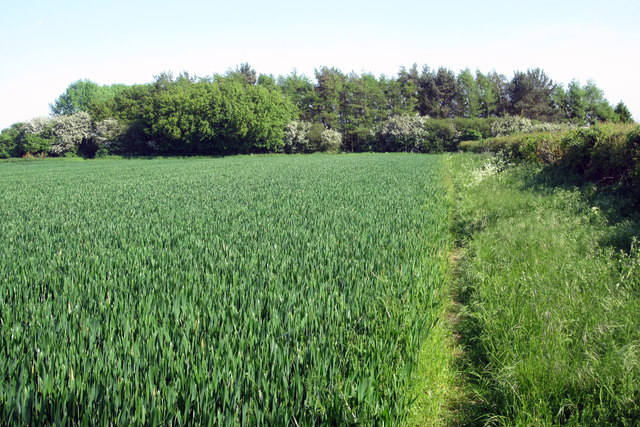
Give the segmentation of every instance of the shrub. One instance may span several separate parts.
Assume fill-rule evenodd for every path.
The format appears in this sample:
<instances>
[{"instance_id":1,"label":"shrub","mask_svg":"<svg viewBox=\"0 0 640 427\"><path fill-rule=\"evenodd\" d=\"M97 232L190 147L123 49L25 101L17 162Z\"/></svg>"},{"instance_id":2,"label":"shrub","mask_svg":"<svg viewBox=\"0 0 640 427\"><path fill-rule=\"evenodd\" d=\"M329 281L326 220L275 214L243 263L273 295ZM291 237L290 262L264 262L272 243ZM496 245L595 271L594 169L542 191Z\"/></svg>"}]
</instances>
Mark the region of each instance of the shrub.
<instances>
[{"instance_id":1,"label":"shrub","mask_svg":"<svg viewBox=\"0 0 640 427\"><path fill-rule=\"evenodd\" d=\"M575 129L575 125L567 123L534 122L528 118L516 116L505 116L494 121L491 126L491 136L507 136L519 133L545 133L562 132Z\"/></svg>"},{"instance_id":2,"label":"shrub","mask_svg":"<svg viewBox=\"0 0 640 427\"><path fill-rule=\"evenodd\" d=\"M127 127L115 119L106 119L96 123L94 133L94 139L96 147L96 156L99 151L103 155L110 153L118 153L122 151L122 147L123 139L127 131Z\"/></svg>"},{"instance_id":3,"label":"shrub","mask_svg":"<svg viewBox=\"0 0 640 427\"><path fill-rule=\"evenodd\" d=\"M463 135L468 132L472 131L476 131L480 133L482 137L481 139L492 137L491 130L492 125L496 119L494 118L453 118L452 122L458 131Z\"/></svg>"},{"instance_id":4,"label":"shrub","mask_svg":"<svg viewBox=\"0 0 640 427\"><path fill-rule=\"evenodd\" d=\"M530 119L518 116L505 116L494 121L491 126L491 135L495 137L513 135L511 134L529 132L533 125Z\"/></svg>"},{"instance_id":5,"label":"shrub","mask_svg":"<svg viewBox=\"0 0 640 427\"><path fill-rule=\"evenodd\" d=\"M320 151L332 152L336 152L340 151L342 143L342 134L339 132L332 129L324 129L320 134L320 146L319 144Z\"/></svg>"},{"instance_id":6,"label":"shrub","mask_svg":"<svg viewBox=\"0 0 640 427\"><path fill-rule=\"evenodd\" d=\"M563 134L555 133L519 133L511 135L490 138L480 141L464 141L460 143L459 148L464 151L477 152L501 152L509 158L514 160L527 161L532 161L546 164L555 162L561 157L561 151L559 146L559 142Z\"/></svg>"},{"instance_id":7,"label":"shrub","mask_svg":"<svg viewBox=\"0 0 640 427\"><path fill-rule=\"evenodd\" d=\"M575 129L577 128L576 125L569 123L559 123L542 122L538 123L533 123L529 131L532 133L544 133L563 132Z\"/></svg>"},{"instance_id":8,"label":"shrub","mask_svg":"<svg viewBox=\"0 0 640 427\"><path fill-rule=\"evenodd\" d=\"M600 130L596 127L590 128L582 128L566 133L560 141L560 148L562 153L558 163L564 170L581 175L585 173L590 161L590 153L596 141L600 136Z\"/></svg>"},{"instance_id":9,"label":"shrub","mask_svg":"<svg viewBox=\"0 0 640 427\"><path fill-rule=\"evenodd\" d=\"M629 133L627 139L627 145L630 155L630 159L632 163L632 168L630 169L628 178L630 186L637 200L640 199L640 126L639 126Z\"/></svg>"},{"instance_id":10,"label":"shrub","mask_svg":"<svg viewBox=\"0 0 640 427\"><path fill-rule=\"evenodd\" d=\"M25 134L22 140L22 149L25 154L45 154L50 152L53 141L36 134Z\"/></svg>"},{"instance_id":11,"label":"shrub","mask_svg":"<svg viewBox=\"0 0 640 427\"><path fill-rule=\"evenodd\" d=\"M311 123L297 120L294 120L287 125L285 129L284 140L284 152L288 154L299 153L311 152L311 144L308 135L311 129Z\"/></svg>"},{"instance_id":12,"label":"shrub","mask_svg":"<svg viewBox=\"0 0 640 427\"><path fill-rule=\"evenodd\" d=\"M6 158L17 155L17 153L22 125L21 123L17 123L8 128L4 129L0 134L0 158Z\"/></svg>"},{"instance_id":13,"label":"shrub","mask_svg":"<svg viewBox=\"0 0 640 427\"><path fill-rule=\"evenodd\" d=\"M59 116L54 119L53 132L55 139L51 146L50 153L59 156L69 153L76 154L82 145L88 145L93 135L93 127L91 118L88 113L82 111L72 115ZM91 149L87 147L87 151Z\"/></svg>"},{"instance_id":14,"label":"shrub","mask_svg":"<svg viewBox=\"0 0 640 427\"><path fill-rule=\"evenodd\" d=\"M429 119L415 115L401 115L392 117L376 126L370 133L374 141L374 147L377 151L400 152L425 152L427 148L426 144L428 135L425 123Z\"/></svg>"},{"instance_id":15,"label":"shrub","mask_svg":"<svg viewBox=\"0 0 640 427\"><path fill-rule=\"evenodd\" d=\"M309 145L310 143L311 150L315 151L320 150L321 142L322 144L321 137L323 132L327 129L324 124L315 122L317 123L310 123L310 128L306 135L309 140Z\"/></svg>"},{"instance_id":16,"label":"shrub","mask_svg":"<svg viewBox=\"0 0 640 427\"><path fill-rule=\"evenodd\" d=\"M342 141L342 134L336 130L330 129L319 123L313 123L295 120L288 124L285 130L284 152L288 154L299 153L308 153L318 151L336 152L341 149Z\"/></svg>"},{"instance_id":17,"label":"shrub","mask_svg":"<svg viewBox=\"0 0 640 427\"><path fill-rule=\"evenodd\" d=\"M20 126L20 133L18 138L17 151L19 155L34 154L49 154L51 147L55 142L55 138L53 130L55 123L54 119L50 118L35 118L28 122L24 123Z\"/></svg>"},{"instance_id":18,"label":"shrub","mask_svg":"<svg viewBox=\"0 0 640 427\"><path fill-rule=\"evenodd\" d=\"M449 119L426 119L425 124L425 129L427 133L425 148L424 152L432 153L446 151L455 151L457 148L462 134L458 129L454 121Z\"/></svg>"},{"instance_id":19,"label":"shrub","mask_svg":"<svg viewBox=\"0 0 640 427\"><path fill-rule=\"evenodd\" d=\"M587 177L592 180L597 181L621 182L626 180L634 166L632 150L628 143L629 137L629 133L625 126L607 125L598 125L594 127L597 131L595 140L588 154L589 160L586 172Z\"/></svg>"},{"instance_id":20,"label":"shrub","mask_svg":"<svg viewBox=\"0 0 640 427\"><path fill-rule=\"evenodd\" d=\"M478 141L482 140L482 135L479 131L474 129L470 129L462 133L461 140L462 141Z\"/></svg>"}]
</instances>

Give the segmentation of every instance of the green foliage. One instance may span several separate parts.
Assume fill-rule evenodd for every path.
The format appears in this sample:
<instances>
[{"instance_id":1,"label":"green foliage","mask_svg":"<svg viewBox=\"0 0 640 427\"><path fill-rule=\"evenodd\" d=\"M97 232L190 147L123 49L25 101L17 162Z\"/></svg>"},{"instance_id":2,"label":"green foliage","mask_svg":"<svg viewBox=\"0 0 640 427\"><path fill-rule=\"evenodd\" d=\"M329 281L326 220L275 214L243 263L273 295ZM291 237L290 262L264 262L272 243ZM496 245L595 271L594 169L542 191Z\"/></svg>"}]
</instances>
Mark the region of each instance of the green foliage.
<instances>
[{"instance_id":1,"label":"green foliage","mask_svg":"<svg viewBox=\"0 0 640 427\"><path fill-rule=\"evenodd\" d=\"M23 135L21 140L20 149L24 154L47 154L51 149L51 147L54 141L52 139L46 138L37 134L31 133L27 133Z\"/></svg>"},{"instance_id":2,"label":"green foliage","mask_svg":"<svg viewBox=\"0 0 640 427\"><path fill-rule=\"evenodd\" d=\"M425 152L429 150L427 143L428 132L425 125L427 119L419 116L411 115L413 116L406 115L404 116L395 116L375 127L371 134L374 141L374 146L377 151L398 152Z\"/></svg>"},{"instance_id":3,"label":"green foliage","mask_svg":"<svg viewBox=\"0 0 640 427\"><path fill-rule=\"evenodd\" d=\"M481 117L488 118L497 115L501 89L499 83L503 79L492 77L492 75L485 75L478 70L476 73L476 85L478 92L479 114ZM495 72L494 76L498 76Z\"/></svg>"},{"instance_id":4,"label":"green foliage","mask_svg":"<svg viewBox=\"0 0 640 427\"><path fill-rule=\"evenodd\" d=\"M315 75L317 83L315 89L317 102L314 108L314 116L319 122L323 123L326 127L339 129L341 125L341 96L344 91L345 85L345 75L336 68L321 67L320 69L315 71Z\"/></svg>"},{"instance_id":5,"label":"green foliage","mask_svg":"<svg viewBox=\"0 0 640 427\"><path fill-rule=\"evenodd\" d=\"M584 87L586 109L585 114L587 123L592 124L599 122L611 121L615 119L613 109L606 99L605 99L603 91L595 85L594 81L589 81Z\"/></svg>"},{"instance_id":6,"label":"green foliage","mask_svg":"<svg viewBox=\"0 0 640 427\"><path fill-rule=\"evenodd\" d=\"M491 136L498 137L511 135L517 133L523 133L530 132L533 124L531 120L527 118L519 116L506 116L493 121L491 129Z\"/></svg>"},{"instance_id":7,"label":"green foliage","mask_svg":"<svg viewBox=\"0 0 640 427\"><path fill-rule=\"evenodd\" d=\"M105 119L95 124L94 141L95 141L96 151L101 153L101 157L109 153L119 153L123 151L123 142L127 129L123 123L115 119Z\"/></svg>"},{"instance_id":8,"label":"green foliage","mask_svg":"<svg viewBox=\"0 0 640 427\"><path fill-rule=\"evenodd\" d=\"M356 156L309 156L233 157L211 159L112 160L97 162L46 161L35 164L6 163L0 169L0 320L0 419L7 424L167 424L309 425L328 424L395 425L402 421L410 401L407 393L421 343L435 321L433 292L442 286L448 266L448 207L440 157L405 155L364 155Z\"/></svg>"},{"instance_id":9,"label":"green foliage","mask_svg":"<svg viewBox=\"0 0 640 427\"><path fill-rule=\"evenodd\" d=\"M78 80L70 85L63 94L58 97L50 107L52 114L56 116L63 115L72 115L81 112L89 112L94 113L107 108L106 105L112 101L117 94L124 90L126 86L117 84L106 86L101 86L89 80Z\"/></svg>"},{"instance_id":10,"label":"green foliage","mask_svg":"<svg viewBox=\"0 0 640 427\"><path fill-rule=\"evenodd\" d=\"M491 122L491 136L496 137L500 137L512 135L519 133L537 133L560 132L567 131L575 128L575 126L569 123L534 122L527 118L518 116L507 116L496 119Z\"/></svg>"},{"instance_id":11,"label":"green foliage","mask_svg":"<svg viewBox=\"0 0 640 427\"><path fill-rule=\"evenodd\" d=\"M297 153L309 153L317 151L332 152L339 152L342 146L342 135L338 132L334 130L325 128L322 124L294 120L288 124L285 130L284 147L284 152L288 154Z\"/></svg>"},{"instance_id":12,"label":"green foliage","mask_svg":"<svg viewBox=\"0 0 640 427\"><path fill-rule=\"evenodd\" d=\"M248 85L253 85L257 84L258 78L257 72L247 63L241 63L235 70L227 73L226 77L241 83Z\"/></svg>"},{"instance_id":13,"label":"green foliage","mask_svg":"<svg viewBox=\"0 0 640 427\"><path fill-rule=\"evenodd\" d=\"M380 151L412 151L432 153L457 150L459 143L467 138L475 138L480 139L490 136L493 119L470 118L442 119L431 119L418 116L396 116L376 127L369 137L373 140L372 149Z\"/></svg>"},{"instance_id":14,"label":"green foliage","mask_svg":"<svg viewBox=\"0 0 640 427\"><path fill-rule=\"evenodd\" d=\"M280 76L277 80L277 84L284 96L290 99L294 105L299 109L299 118L305 121L309 121L313 120L315 104L317 103L317 97L313 83L305 76L298 75L295 71L287 76Z\"/></svg>"},{"instance_id":15,"label":"green foliage","mask_svg":"<svg viewBox=\"0 0 640 427\"><path fill-rule=\"evenodd\" d=\"M227 152L282 152L285 126L290 122L294 115L294 106L275 89L262 86L240 86L233 82L219 82L221 97L217 119L219 124L217 128L223 130L220 136L227 146Z\"/></svg>"},{"instance_id":16,"label":"green foliage","mask_svg":"<svg viewBox=\"0 0 640 427\"><path fill-rule=\"evenodd\" d=\"M458 132L460 132L462 135L467 134L474 134L479 133L482 137L479 139L487 138L491 136L491 131L493 122L497 119L493 118L456 118L452 120L452 122Z\"/></svg>"},{"instance_id":17,"label":"green foliage","mask_svg":"<svg viewBox=\"0 0 640 427\"><path fill-rule=\"evenodd\" d=\"M516 72L508 87L508 91L511 104L511 114L538 120L549 120L553 118L553 108L552 101L556 86L550 78L545 74L543 70L538 68L531 69L526 72Z\"/></svg>"},{"instance_id":18,"label":"green foliage","mask_svg":"<svg viewBox=\"0 0 640 427\"><path fill-rule=\"evenodd\" d=\"M468 68L467 68L458 75L458 84L460 89L461 105L461 110L462 116L467 118L478 117L481 113L480 91L477 82L475 78Z\"/></svg>"},{"instance_id":19,"label":"green foliage","mask_svg":"<svg viewBox=\"0 0 640 427\"><path fill-rule=\"evenodd\" d=\"M431 69L425 65L420 73L415 63L409 70L402 67L395 78L377 77L369 73L342 73L339 69L323 66L315 71L315 82L295 72L277 78L256 72L249 64L244 63L225 74L202 78L184 72L176 77L170 72L162 72L151 84L130 86L118 85L102 86L88 80L75 81L50 105L54 116L67 117L82 112L90 114L94 127L106 120L116 120L121 127L115 142L101 147L98 139L105 137L83 138L81 144L65 142L59 147L60 138L51 140L53 156L75 151L91 158L99 149L110 153L143 155L181 155L279 152L284 149L284 129L291 120L319 123L341 135L341 148L347 151L374 151L385 145L370 138L377 125L392 117L415 115L454 122L431 122L428 141L422 151L455 151L461 139L477 138L478 131L484 139L490 136L487 125L495 120L514 113L523 117L516 120L536 120L589 124L606 121L630 122L631 114L622 102L613 110L597 85L590 81L584 86L573 80L567 90L556 85L540 68L516 73L511 81L495 71L487 74L466 69L456 74L447 68ZM513 132L552 132L550 125L532 124L494 132L492 136L503 136ZM319 132L306 151L322 150ZM11 152L4 149L0 155L20 153L20 149ZM333 149L338 146L334 138Z\"/></svg>"},{"instance_id":20,"label":"green foliage","mask_svg":"<svg viewBox=\"0 0 640 427\"><path fill-rule=\"evenodd\" d=\"M93 157L98 149L102 149L108 152L117 152L120 141L126 131L126 126L114 119L108 119L95 124L87 112L79 112L71 115L62 115L51 118L38 118L22 124L14 126L7 134L6 138L13 140L15 153L20 155L31 154L49 154L54 156L79 155L86 157Z\"/></svg>"},{"instance_id":21,"label":"green foliage","mask_svg":"<svg viewBox=\"0 0 640 427\"><path fill-rule=\"evenodd\" d=\"M428 152L434 152L455 151L460 141L462 134L458 129L454 121L450 119L427 119L425 122L425 129L428 134L427 139Z\"/></svg>"},{"instance_id":22,"label":"green foliage","mask_svg":"<svg viewBox=\"0 0 640 427\"><path fill-rule=\"evenodd\" d=\"M319 123L311 123L308 131L306 135L309 140L309 143L313 149L318 149L322 142L322 134L327 128L323 124Z\"/></svg>"},{"instance_id":23,"label":"green foliage","mask_svg":"<svg viewBox=\"0 0 640 427\"><path fill-rule=\"evenodd\" d=\"M167 79L149 94L152 108L141 108L138 117L132 117L143 130L144 134L142 138L157 143L157 152L163 154L215 154L261 152L277 152L283 150L285 125L293 118L294 106L274 88L260 85L250 85L236 78L220 78L213 82L203 80L195 81L181 76L176 80Z\"/></svg>"},{"instance_id":24,"label":"green foliage","mask_svg":"<svg viewBox=\"0 0 640 427\"><path fill-rule=\"evenodd\" d=\"M493 159L483 166L482 158L452 157L458 196L454 217L455 230L458 238L466 242L466 249L462 258L459 294L466 306L458 331L467 346L466 359L469 385L475 393L466 423L493 423L499 420L500 425L635 425L640 417L640 392L637 385L640 381L640 302L637 290L640 285L640 253L635 244L627 244L625 253L606 245L624 234L637 235L638 219L617 219L613 212L621 200L587 200L577 189L568 190L544 184L539 166L523 165L500 172Z\"/></svg>"},{"instance_id":25,"label":"green foliage","mask_svg":"<svg viewBox=\"0 0 640 427\"><path fill-rule=\"evenodd\" d=\"M340 151L342 147L342 136L339 132L332 129L324 129L320 134L320 140L318 145L320 151L335 153Z\"/></svg>"},{"instance_id":26,"label":"green foliage","mask_svg":"<svg viewBox=\"0 0 640 427\"><path fill-rule=\"evenodd\" d=\"M628 124L629 123L633 123L633 118L631 113L627 106L621 100L616 106L613 113L617 116L615 121L622 123Z\"/></svg>"},{"instance_id":27,"label":"green foliage","mask_svg":"<svg viewBox=\"0 0 640 427\"><path fill-rule=\"evenodd\" d=\"M470 129L462 133L461 138L460 136L461 141L478 141L482 140L482 135L479 131L474 129Z\"/></svg>"},{"instance_id":28,"label":"green foliage","mask_svg":"<svg viewBox=\"0 0 640 427\"><path fill-rule=\"evenodd\" d=\"M569 85L567 93L566 106L568 118L575 121L579 124L585 124L587 119L586 112L587 108L586 99L586 91L580 86L578 82L574 80Z\"/></svg>"},{"instance_id":29,"label":"green foliage","mask_svg":"<svg viewBox=\"0 0 640 427\"><path fill-rule=\"evenodd\" d=\"M625 184L633 174L633 171L640 167L634 155L633 136L634 128L627 125L600 125L585 129L578 129L567 133L560 142L562 154L557 163L559 167L583 176L588 179L603 184Z\"/></svg>"},{"instance_id":30,"label":"green foliage","mask_svg":"<svg viewBox=\"0 0 640 427\"><path fill-rule=\"evenodd\" d=\"M421 115L437 118L452 118L456 116L461 116L461 91L456 77L452 70L441 67L435 72L425 66L420 76L419 82L420 86L419 93L420 98L419 103L419 111Z\"/></svg>"},{"instance_id":31,"label":"green foliage","mask_svg":"<svg viewBox=\"0 0 640 427\"><path fill-rule=\"evenodd\" d=\"M34 154L47 155L51 147L55 142L55 136L53 131L55 124L54 119L48 118L36 118L24 123L19 126L19 132L16 146L16 150L19 155L36 155Z\"/></svg>"},{"instance_id":32,"label":"green foliage","mask_svg":"<svg viewBox=\"0 0 640 427\"><path fill-rule=\"evenodd\" d=\"M638 177L640 169L640 158L637 142L637 127L629 124L601 124L586 128L574 128L570 126L544 123L538 124L529 123L524 120L530 133L518 133L486 139L480 142L462 142L458 147L464 151L502 153L512 160L520 161L524 160L548 165L565 173L570 173L602 186L609 186L627 193L632 200L640 200L638 188ZM498 127L502 130L513 127L511 118L497 120L493 128L495 132ZM522 122L520 117L515 124ZM535 132L538 128L543 131Z\"/></svg>"},{"instance_id":33,"label":"green foliage","mask_svg":"<svg viewBox=\"0 0 640 427\"><path fill-rule=\"evenodd\" d=\"M141 116L137 118L145 133L144 138L157 144L156 149L158 154L210 154L224 152L226 148L220 138L220 131L216 126L222 95L218 85L214 85L207 82L194 83L185 78L179 78L175 81L166 78L156 82L156 89L150 95L151 107L141 111ZM243 87L241 83L233 83Z\"/></svg>"},{"instance_id":34,"label":"green foliage","mask_svg":"<svg viewBox=\"0 0 640 427\"><path fill-rule=\"evenodd\" d=\"M405 67L401 67L398 73L397 79L382 79L383 87L391 108L391 114L395 115L412 114L417 112L420 82L419 74L417 70L417 65L415 64L407 71Z\"/></svg>"},{"instance_id":35,"label":"green foliage","mask_svg":"<svg viewBox=\"0 0 640 427\"><path fill-rule=\"evenodd\" d=\"M3 130L0 134L0 158L8 158L12 156L17 156L19 151L21 131L23 124L21 123L16 123L10 127Z\"/></svg>"}]
</instances>

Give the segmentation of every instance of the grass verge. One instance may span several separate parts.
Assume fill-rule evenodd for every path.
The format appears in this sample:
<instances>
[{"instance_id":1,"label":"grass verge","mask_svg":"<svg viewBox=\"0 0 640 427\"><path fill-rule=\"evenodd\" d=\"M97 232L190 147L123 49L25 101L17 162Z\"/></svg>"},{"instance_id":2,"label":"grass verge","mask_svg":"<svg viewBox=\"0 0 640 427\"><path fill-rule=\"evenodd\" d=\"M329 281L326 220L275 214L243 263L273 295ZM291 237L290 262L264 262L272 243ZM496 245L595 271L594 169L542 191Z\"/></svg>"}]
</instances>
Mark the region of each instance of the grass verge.
<instances>
[{"instance_id":1,"label":"grass verge","mask_svg":"<svg viewBox=\"0 0 640 427\"><path fill-rule=\"evenodd\" d=\"M634 238L638 233L638 218L620 216L617 206L625 201L597 195L592 188L562 186L563 179L547 180L540 167L528 165L506 168L494 159L480 156L450 156L447 161L454 172L455 195L454 234L465 249L457 282L457 292L464 307L458 329L465 351L461 364L467 380L467 392L473 396L459 412L465 414L464 425L637 425L640 414L640 252Z\"/></svg>"}]
</instances>

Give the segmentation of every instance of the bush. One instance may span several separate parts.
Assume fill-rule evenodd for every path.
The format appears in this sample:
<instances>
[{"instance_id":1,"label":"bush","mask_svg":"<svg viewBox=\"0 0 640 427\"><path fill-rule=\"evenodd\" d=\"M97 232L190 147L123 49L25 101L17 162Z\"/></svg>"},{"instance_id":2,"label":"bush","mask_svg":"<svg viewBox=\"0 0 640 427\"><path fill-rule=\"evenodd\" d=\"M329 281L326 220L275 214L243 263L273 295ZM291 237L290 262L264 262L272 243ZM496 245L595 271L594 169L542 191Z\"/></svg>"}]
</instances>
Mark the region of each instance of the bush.
<instances>
[{"instance_id":1,"label":"bush","mask_svg":"<svg viewBox=\"0 0 640 427\"><path fill-rule=\"evenodd\" d=\"M596 125L588 128L579 128L570 130L564 125L565 132L520 133L486 139L482 141L465 141L460 144L459 149L474 152L502 152L510 159L518 161L530 161L551 166L564 174L568 173L600 185L612 185L623 190L635 200L640 200L640 128L634 125L609 123Z\"/></svg>"},{"instance_id":2,"label":"bush","mask_svg":"<svg viewBox=\"0 0 640 427\"><path fill-rule=\"evenodd\" d=\"M311 151L311 143L308 136L311 129L311 123L297 120L295 120L286 125L284 136L284 152L288 154L299 153L306 153Z\"/></svg>"},{"instance_id":3,"label":"bush","mask_svg":"<svg viewBox=\"0 0 640 427\"><path fill-rule=\"evenodd\" d=\"M594 128L598 131L594 142L589 154L589 161L586 172L587 177L592 180L604 182L608 181L613 182L621 182L626 180L634 167L634 163L632 149L628 143L630 135L626 127L611 125L599 125Z\"/></svg>"},{"instance_id":4,"label":"bush","mask_svg":"<svg viewBox=\"0 0 640 427\"><path fill-rule=\"evenodd\" d=\"M462 134L458 129L454 121L450 119L426 119L425 124L425 129L427 133L425 152L433 153L447 151L456 151Z\"/></svg>"},{"instance_id":5,"label":"bush","mask_svg":"<svg viewBox=\"0 0 640 427\"><path fill-rule=\"evenodd\" d=\"M22 141L21 147L24 154L46 154L50 152L53 140L45 138L36 134L28 133L23 136Z\"/></svg>"},{"instance_id":6,"label":"bush","mask_svg":"<svg viewBox=\"0 0 640 427\"><path fill-rule=\"evenodd\" d=\"M342 142L342 134L339 132L332 129L324 129L320 134L320 143L319 147L320 151L331 152L339 152L341 148Z\"/></svg>"},{"instance_id":7,"label":"bush","mask_svg":"<svg viewBox=\"0 0 640 427\"><path fill-rule=\"evenodd\" d=\"M319 123L311 123L303 121L295 120L288 124L285 130L284 152L288 154L299 153L309 153L317 151L337 152L341 149L342 139L342 134L336 130L325 128L325 126Z\"/></svg>"},{"instance_id":8,"label":"bush","mask_svg":"<svg viewBox=\"0 0 640 427\"><path fill-rule=\"evenodd\" d=\"M426 129L426 124L427 118L415 115L401 115L392 117L376 126L370 133L374 142L373 146L376 151L391 152L423 152L427 151L427 138L429 134Z\"/></svg>"},{"instance_id":9,"label":"bush","mask_svg":"<svg viewBox=\"0 0 640 427\"><path fill-rule=\"evenodd\" d=\"M457 130L464 136L467 133L476 131L480 133L483 139L488 138L492 136L491 132L491 128L496 119L494 118L453 118L452 121Z\"/></svg>"},{"instance_id":10,"label":"bush","mask_svg":"<svg viewBox=\"0 0 640 427\"><path fill-rule=\"evenodd\" d=\"M49 154L52 145L55 143L55 136L53 130L55 123L52 118L35 118L28 122L21 124L19 133L16 153L21 156L29 154Z\"/></svg>"},{"instance_id":11,"label":"bush","mask_svg":"<svg viewBox=\"0 0 640 427\"><path fill-rule=\"evenodd\" d=\"M16 156L19 154L17 152L20 140L20 135L21 129L23 124L17 123L8 128L4 129L0 134L0 158L7 158L12 156Z\"/></svg>"},{"instance_id":12,"label":"bush","mask_svg":"<svg viewBox=\"0 0 640 427\"><path fill-rule=\"evenodd\" d=\"M96 149L96 156L98 156L98 151L103 156L112 153L120 153L123 148L123 140L127 131L127 127L115 119L106 119L96 123L94 133L94 138Z\"/></svg>"},{"instance_id":13,"label":"bush","mask_svg":"<svg viewBox=\"0 0 640 427\"><path fill-rule=\"evenodd\" d=\"M556 162L561 156L559 144L562 134L554 133L536 133L526 134L521 133L512 135L490 138L480 141L464 141L460 143L459 148L464 151L477 152L501 152L509 158L518 161L531 161L546 164Z\"/></svg>"},{"instance_id":14,"label":"bush","mask_svg":"<svg viewBox=\"0 0 640 427\"><path fill-rule=\"evenodd\" d=\"M72 115L59 116L54 119L53 132L55 140L51 146L50 153L59 156L69 153L76 155L81 147L84 149L82 154L90 154L91 156L96 152L90 148L90 140L93 135L93 125L92 120L89 114L85 112L79 112Z\"/></svg>"},{"instance_id":15,"label":"bush","mask_svg":"<svg viewBox=\"0 0 640 427\"><path fill-rule=\"evenodd\" d=\"M482 140L482 134L478 131L474 129L470 129L462 133L461 140L462 141L478 141Z\"/></svg>"},{"instance_id":16,"label":"bush","mask_svg":"<svg viewBox=\"0 0 640 427\"><path fill-rule=\"evenodd\" d=\"M630 155L630 159L633 165L629 172L628 180L629 182L629 186L632 190L634 196L636 200L640 200L640 126L634 129L633 131L629 132L627 140L627 145Z\"/></svg>"},{"instance_id":17,"label":"bush","mask_svg":"<svg viewBox=\"0 0 640 427\"><path fill-rule=\"evenodd\" d=\"M516 133L523 133L530 132L533 125L531 120L525 117L513 116L505 116L494 121L491 126L491 136L495 137L512 135Z\"/></svg>"},{"instance_id":18,"label":"bush","mask_svg":"<svg viewBox=\"0 0 640 427\"><path fill-rule=\"evenodd\" d=\"M519 133L549 133L569 131L569 130L576 129L576 125L565 123L535 122L527 118L518 116L505 116L494 121L491 125L491 136L495 137L502 136L507 136Z\"/></svg>"}]
</instances>

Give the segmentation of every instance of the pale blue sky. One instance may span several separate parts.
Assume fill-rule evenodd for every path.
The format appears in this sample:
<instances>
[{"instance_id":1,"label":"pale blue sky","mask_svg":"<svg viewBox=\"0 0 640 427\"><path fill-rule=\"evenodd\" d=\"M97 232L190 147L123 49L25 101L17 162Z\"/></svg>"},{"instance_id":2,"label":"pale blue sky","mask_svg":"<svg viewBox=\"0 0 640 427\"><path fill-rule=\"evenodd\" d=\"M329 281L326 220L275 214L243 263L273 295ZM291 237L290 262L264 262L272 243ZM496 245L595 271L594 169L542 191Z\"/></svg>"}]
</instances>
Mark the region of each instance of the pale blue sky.
<instances>
[{"instance_id":1,"label":"pale blue sky","mask_svg":"<svg viewBox=\"0 0 640 427\"><path fill-rule=\"evenodd\" d=\"M237 1L92 1L8 0L0 9L0 130L14 122L50 114L48 106L72 81L88 78L101 84L149 82L162 71L185 71L202 76L225 71L247 61L261 74L287 74L294 69L311 77L315 68L325 65L348 71L395 75L401 65L426 64L433 68L444 66L458 71L467 67L485 72L495 70L510 77L515 70L542 67L553 80L566 84L574 77L583 83L592 78L613 105L622 99L640 120L640 88L637 70L640 63L640 2L635 0L583 1L542 1L523 3L504 1L360 1Z\"/></svg>"}]
</instances>

